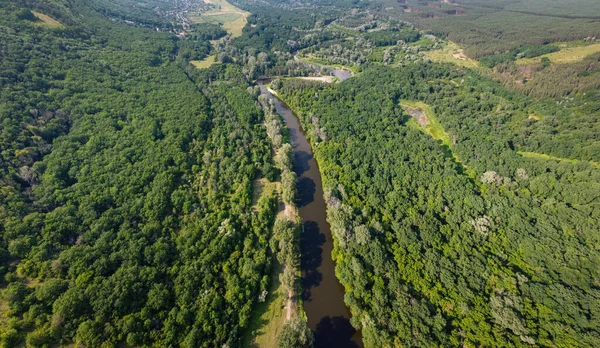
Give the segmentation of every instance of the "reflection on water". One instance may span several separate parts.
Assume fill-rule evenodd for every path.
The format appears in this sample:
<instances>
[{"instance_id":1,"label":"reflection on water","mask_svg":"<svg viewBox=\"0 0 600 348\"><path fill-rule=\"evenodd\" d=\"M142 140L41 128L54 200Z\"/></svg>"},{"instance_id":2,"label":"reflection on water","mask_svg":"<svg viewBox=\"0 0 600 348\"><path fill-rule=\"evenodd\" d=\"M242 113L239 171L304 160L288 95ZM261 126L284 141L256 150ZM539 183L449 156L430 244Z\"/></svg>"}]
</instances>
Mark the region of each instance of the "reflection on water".
<instances>
[{"instance_id":1,"label":"reflection on water","mask_svg":"<svg viewBox=\"0 0 600 348\"><path fill-rule=\"evenodd\" d=\"M305 206L313 202L315 197L316 187L315 183L312 179L305 177L300 178L297 183L298 195L297 206L300 208Z\"/></svg>"},{"instance_id":2,"label":"reflection on water","mask_svg":"<svg viewBox=\"0 0 600 348\"><path fill-rule=\"evenodd\" d=\"M341 81L345 80L351 77L352 77L352 73L348 70L334 69L332 71L334 76L338 77Z\"/></svg>"},{"instance_id":3,"label":"reflection on water","mask_svg":"<svg viewBox=\"0 0 600 348\"><path fill-rule=\"evenodd\" d=\"M344 290L335 276L335 267L332 256L333 243L329 225L326 220L326 207L323 196L322 182L316 161L312 154L312 150L305 135L302 131L297 118L284 104L267 91L263 84L259 82L262 93L275 103L276 110L283 118L290 132L290 138L294 152L294 170L298 176L298 202L299 214L302 220L303 228L301 239L301 262L303 294L303 307L308 319L308 325L313 331L315 335L315 347L362 347L360 332L356 332L349 322L350 313L344 302Z\"/></svg>"},{"instance_id":4,"label":"reflection on water","mask_svg":"<svg viewBox=\"0 0 600 348\"><path fill-rule=\"evenodd\" d=\"M352 72L348 70L344 69L336 69L323 66L316 65L305 62L303 62L305 66L310 67L316 71L318 72L325 73L331 73L342 81L352 77ZM302 60L297 56L297 52L295 53L294 54L294 60L298 61Z\"/></svg>"},{"instance_id":5,"label":"reflection on water","mask_svg":"<svg viewBox=\"0 0 600 348\"><path fill-rule=\"evenodd\" d=\"M321 319L322 320L318 323L314 333L315 339L315 348L328 348L332 347L341 348L359 348L358 344L351 339L356 332L356 331L352 326L348 318L340 316L330 317L328 316Z\"/></svg>"},{"instance_id":6,"label":"reflection on water","mask_svg":"<svg viewBox=\"0 0 600 348\"><path fill-rule=\"evenodd\" d=\"M298 176L302 175L305 172L310 169L309 161L313 158L313 156L310 152L296 150L294 153L294 170Z\"/></svg>"},{"instance_id":7,"label":"reflection on water","mask_svg":"<svg viewBox=\"0 0 600 348\"><path fill-rule=\"evenodd\" d=\"M301 238L301 261L303 297L304 301L311 301L311 290L320 284L323 276L318 269L322 262L323 257L322 253L323 253L322 245L326 242L326 238L324 234L320 232L318 225L315 221L305 221L303 224L303 232Z\"/></svg>"}]
</instances>

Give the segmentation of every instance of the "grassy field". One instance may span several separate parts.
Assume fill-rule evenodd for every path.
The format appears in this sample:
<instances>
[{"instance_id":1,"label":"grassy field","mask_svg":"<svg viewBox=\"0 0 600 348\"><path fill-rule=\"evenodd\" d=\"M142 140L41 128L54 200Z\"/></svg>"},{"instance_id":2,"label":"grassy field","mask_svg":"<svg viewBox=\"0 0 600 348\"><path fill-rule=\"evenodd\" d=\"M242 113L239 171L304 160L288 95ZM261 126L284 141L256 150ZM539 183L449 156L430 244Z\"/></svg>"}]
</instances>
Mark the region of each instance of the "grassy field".
<instances>
[{"instance_id":1,"label":"grassy field","mask_svg":"<svg viewBox=\"0 0 600 348\"><path fill-rule=\"evenodd\" d=\"M64 25L58 21L49 16L35 11L30 11L43 23L38 24L49 28L60 28L64 27Z\"/></svg>"},{"instance_id":2,"label":"grassy field","mask_svg":"<svg viewBox=\"0 0 600 348\"><path fill-rule=\"evenodd\" d=\"M334 64L326 60L315 57L313 54L304 55L303 56L301 52L297 57L302 61L311 64L329 68L333 69L346 70L352 72L354 76L359 73L359 66L347 66L339 64Z\"/></svg>"},{"instance_id":3,"label":"grassy field","mask_svg":"<svg viewBox=\"0 0 600 348\"><path fill-rule=\"evenodd\" d=\"M244 338L244 347L262 347L266 348L277 347L277 340L283 326L286 321L286 313L285 309L287 296L280 287L279 275L282 269L281 265L275 261L273 266L274 270L271 277L271 286L265 302L258 303L253 311L253 314L250 320L250 325Z\"/></svg>"},{"instance_id":4,"label":"grassy field","mask_svg":"<svg viewBox=\"0 0 600 348\"><path fill-rule=\"evenodd\" d=\"M211 55L202 60L200 60L190 61L190 63L196 67L196 68L201 69L207 68L216 63L216 57L215 55Z\"/></svg>"},{"instance_id":5,"label":"grassy field","mask_svg":"<svg viewBox=\"0 0 600 348\"><path fill-rule=\"evenodd\" d=\"M539 114L535 113L532 113L528 115L528 118L531 119L538 121L541 121L543 118L543 116Z\"/></svg>"},{"instance_id":6,"label":"grassy field","mask_svg":"<svg viewBox=\"0 0 600 348\"><path fill-rule=\"evenodd\" d=\"M448 134L437 120L431 107L423 102L402 100L401 103L402 107L406 109L407 106L414 109L418 109L424 112L427 116L429 123L426 127L422 127L427 133L435 139L441 141L445 145L450 146L452 145L450 137Z\"/></svg>"},{"instance_id":7,"label":"grassy field","mask_svg":"<svg viewBox=\"0 0 600 348\"><path fill-rule=\"evenodd\" d=\"M558 44L562 49L559 51L543 55L539 57L519 59L515 62L519 65L535 64L540 62L543 57L547 57L552 63L559 64L563 64L575 62L583 60L585 57L595 53L600 52L600 43L590 45L578 46L572 46L567 43Z\"/></svg>"},{"instance_id":8,"label":"grassy field","mask_svg":"<svg viewBox=\"0 0 600 348\"><path fill-rule=\"evenodd\" d=\"M516 152L526 158L531 158L545 160L550 160L569 163L575 165L578 163L585 162L589 163L593 167L600 168L600 163L593 161L585 161L573 159L563 158L553 156L534 152Z\"/></svg>"},{"instance_id":9,"label":"grassy field","mask_svg":"<svg viewBox=\"0 0 600 348\"><path fill-rule=\"evenodd\" d=\"M287 320L287 311L286 307L288 299L288 295L287 290L282 287L279 278L283 268L281 264L273 257L273 262L270 285L265 301L256 304L251 317L249 326L244 335L243 342L243 347L260 347L269 348L278 346L277 340L282 329ZM276 194L280 189L280 182L270 182L265 178L254 180L253 189L252 203L255 210L257 210L257 203L262 196ZM284 214L291 219L295 218L294 206L286 205L280 200L278 200L278 215ZM291 313L298 313L295 302L291 302Z\"/></svg>"},{"instance_id":10,"label":"grassy field","mask_svg":"<svg viewBox=\"0 0 600 348\"><path fill-rule=\"evenodd\" d=\"M254 180L253 187L252 205L255 210L259 210L257 204L260 197L264 195L268 196L274 194L278 192L279 188L280 182L271 182L265 178ZM281 206L280 211L284 209Z\"/></svg>"},{"instance_id":11,"label":"grassy field","mask_svg":"<svg viewBox=\"0 0 600 348\"><path fill-rule=\"evenodd\" d=\"M413 116L409 121L407 125L420 129L433 138L441 142L446 153L446 154L454 159L458 171L465 174L474 179L477 177L475 172L464 164L459 156L452 150L453 144L450 136L439 122L436 117L431 106L419 101L414 101L402 100L400 104L410 114L409 109L407 108L416 109L425 113L429 122L425 127L421 126Z\"/></svg>"},{"instance_id":12,"label":"grassy field","mask_svg":"<svg viewBox=\"0 0 600 348\"><path fill-rule=\"evenodd\" d=\"M216 7L206 12L193 12L188 16L191 21L195 23L212 23L217 24L221 23L224 29L234 38L242 35L242 29L247 25L247 17L251 14L232 5L225 0L204 0Z\"/></svg>"},{"instance_id":13,"label":"grassy field","mask_svg":"<svg viewBox=\"0 0 600 348\"><path fill-rule=\"evenodd\" d=\"M467 57L464 53L463 49L459 45L449 40L444 48L425 52L426 57L435 62L446 62L453 63L457 65L462 67L473 68L477 68L480 66L478 62L474 60Z\"/></svg>"}]
</instances>

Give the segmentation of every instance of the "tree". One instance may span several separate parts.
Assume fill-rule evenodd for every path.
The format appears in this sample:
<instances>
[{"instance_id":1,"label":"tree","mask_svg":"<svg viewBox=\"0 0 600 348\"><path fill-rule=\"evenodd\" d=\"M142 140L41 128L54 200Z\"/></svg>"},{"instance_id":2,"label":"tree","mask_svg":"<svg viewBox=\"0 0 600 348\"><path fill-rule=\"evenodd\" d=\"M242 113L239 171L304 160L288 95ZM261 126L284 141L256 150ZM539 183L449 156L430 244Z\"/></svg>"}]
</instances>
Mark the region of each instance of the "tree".
<instances>
[{"instance_id":1,"label":"tree","mask_svg":"<svg viewBox=\"0 0 600 348\"><path fill-rule=\"evenodd\" d=\"M296 184L297 176L295 172L289 170L284 172L283 173L281 179L281 184L282 200L286 203L290 204L294 204L296 197Z\"/></svg>"},{"instance_id":2,"label":"tree","mask_svg":"<svg viewBox=\"0 0 600 348\"><path fill-rule=\"evenodd\" d=\"M282 171L287 170L291 170L293 166L293 151L292 147L289 143L285 143L280 147L276 156L275 157L275 162L278 168L282 170Z\"/></svg>"},{"instance_id":3,"label":"tree","mask_svg":"<svg viewBox=\"0 0 600 348\"><path fill-rule=\"evenodd\" d=\"M543 67L547 67L551 65L551 62L549 58L547 57L543 57L542 56L541 61Z\"/></svg>"},{"instance_id":4,"label":"tree","mask_svg":"<svg viewBox=\"0 0 600 348\"><path fill-rule=\"evenodd\" d=\"M312 332L308 327L306 321L300 318L293 318L285 324L278 338L278 348L312 348L313 346L314 338Z\"/></svg>"}]
</instances>

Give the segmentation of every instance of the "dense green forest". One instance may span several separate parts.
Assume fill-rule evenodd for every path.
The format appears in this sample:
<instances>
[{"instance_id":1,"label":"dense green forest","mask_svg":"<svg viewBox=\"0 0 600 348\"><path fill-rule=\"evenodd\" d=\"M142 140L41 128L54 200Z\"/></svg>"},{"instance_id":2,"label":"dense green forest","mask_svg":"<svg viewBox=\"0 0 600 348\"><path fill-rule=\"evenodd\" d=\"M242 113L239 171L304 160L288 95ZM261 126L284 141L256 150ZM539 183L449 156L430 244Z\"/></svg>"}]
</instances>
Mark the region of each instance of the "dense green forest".
<instances>
[{"instance_id":1,"label":"dense green forest","mask_svg":"<svg viewBox=\"0 0 600 348\"><path fill-rule=\"evenodd\" d=\"M299 191L297 157L283 120L257 86L257 80L273 76L270 86L296 112L310 141L321 173L334 244L333 257L355 328L361 331L365 347L420 346L495 346L600 347L600 55L597 51L559 64L545 56L568 47L592 47L600 36L600 9L595 1L495 0L375 0L235 0L230 3L251 13L240 37L231 37L222 22L191 24L185 13L213 6L199 0L5 0L0 5L0 347L100 346L181 347L239 347L256 325L253 315L277 278L289 301L302 301L303 226L296 205L312 193ZM323 335L312 335L301 307L282 323L276 343L282 347L324 347ZM332 75L333 66L354 73L351 79L326 83L293 77ZM431 61L455 42L459 44L445 64ZM215 65L200 70L189 63L215 57ZM258 181L276 186L279 190L256 192Z\"/></svg>"},{"instance_id":2,"label":"dense green forest","mask_svg":"<svg viewBox=\"0 0 600 348\"><path fill-rule=\"evenodd\" d=\"M380 2L374 2L380 15L395 18L401 17L425 30L429 30L441 36L447 36L450 40L466 45L466 52L474 58L513 50L525 45L542 45L550 42L574 40L600 36L600 3L587 0L556 1L536 0L501 0L497 1L475 0L446 1L438 0L405 0L397 1L385 0Z\"/></svg>"},{"instance_id":3,"label":"dense green forest","mask_svg":"<svg viewBox=\"0 0 600 348\"><path fill-rule=\"evenodd\" d=\"M113 23L80 1L29 4L37 11L53 7L64 27L48 28L17 1L1 3L0 19L1 95L0 249L3 296L0 335L1 346L13 347L25 341L30 346L80 344L91 347L124 344L131 346L237 346L258 296L267 286L271 259L268 253L269 237L275 210L275 197L264 196L258 203L262 209L251 209L251 180L272 173L271 152L255 95L246 90L247 85L239 67L225 65L198 75L186 75L175 59L182 44L173 36Z\"/></svg>"},{"instance_id":4,"label":"dense green forest","mask_svg":"<svg viewBox=\"0 0 600 348\"><path fill-rule=\"evenodd\" d=\"M457 71L446 65L414 65L403 69L375 68L333 87L318 83L285 81L278 92L297 111L313 143L324 180L329 218L336 243L337 275L346 288L346 303L352 308L354 325L362 329L365 346L455 346L459 345L490 346L597 346L600 342L598 322L599 266L600 168L586 160L599 158L597 131L590 130L587 136L577 132L584 131L554 103L535 105L531 100L507 91L473 73ZM450 139L449 145L436 140L421 130L400 105L402 100L417 100L429 104ZM574 161L549 161L520 155L534 150L566 157ZM538 126L527 116L531 107L546 108L544 114L556 114ZM597 98L590 98L587 118L598 120ZM547 132L548 122L560 123L551 136ZM580 143L569 145L568 134Z\"/></svg>"}]
</instances>

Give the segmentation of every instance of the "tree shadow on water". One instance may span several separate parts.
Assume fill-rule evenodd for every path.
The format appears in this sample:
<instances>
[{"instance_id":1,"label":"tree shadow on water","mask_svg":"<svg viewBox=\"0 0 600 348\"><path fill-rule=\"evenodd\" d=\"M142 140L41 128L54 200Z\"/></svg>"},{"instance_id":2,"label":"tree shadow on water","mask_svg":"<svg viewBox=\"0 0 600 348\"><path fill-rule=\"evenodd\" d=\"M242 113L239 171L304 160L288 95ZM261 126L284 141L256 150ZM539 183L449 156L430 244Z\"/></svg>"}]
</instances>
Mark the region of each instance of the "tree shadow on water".
<instances>
[{"instance_id":1,"label":"tree shadow on water","mask_svg":"<svg viewBox=\"0 0 600 348\"><path fill-rule=\"evenodd\" d=\"M304 301L310 301L311 297L311 288L318 286L323 278L322 274L318 271L318 267L321 265L323 258L322 254L323 250L321 246L325 243L326 239L325 235L320 232L318 225L315 221L307 221L303 223L303 232L301 238L301 255L302 283L303 292L302 296Z\"/></svg>"},{"instance_id":2,"label":"tree shadow on water","mask_svg":"<svg viewBox=\"0 0 600 348\"><path fill-rule=\"evenodd\" d=\"M341 348L359 348L358 344L351 340L356 331L350 323L349 319L341 316L330 317L330 315L322 318L320 322L317 325L314 335L315 340L314 345L315 348L328 348L332 347Z\"/></svg>"},{"instance_id":3,"label":"tree shadow on water","mask_svg":"<svg viewBox=\"0 0 600 348\"><path fill-rule=\"evenodd\" d=\"M299 176L310 169L309 161L314 157L311 153L304 151L296 151L294 154L294 170L298 176Z\"/></svg>"},{"instance_id":4,"label":"tree shadow on water","mask_svg":"<svg viewBox=\"0 0 600 348\"><path fill-rule=\"evenodd\" d=\"M311 179L307 177L304 177L297 181L297 204L299 208L306 206L314 201L314 196L316 192L316 186L315 182Z\"/></svg>"}]
</instances>

